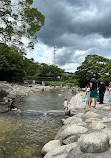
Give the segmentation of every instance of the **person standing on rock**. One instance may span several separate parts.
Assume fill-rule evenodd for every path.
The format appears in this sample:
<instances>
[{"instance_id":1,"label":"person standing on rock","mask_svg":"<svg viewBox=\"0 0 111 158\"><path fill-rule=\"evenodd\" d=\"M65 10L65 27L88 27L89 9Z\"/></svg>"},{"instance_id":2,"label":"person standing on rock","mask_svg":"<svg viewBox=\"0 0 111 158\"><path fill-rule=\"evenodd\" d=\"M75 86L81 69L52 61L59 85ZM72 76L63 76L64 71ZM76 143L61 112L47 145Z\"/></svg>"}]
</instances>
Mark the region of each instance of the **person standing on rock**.
<instances>
[{"instance_id":1,"label":"person standing on rock","mask_svg":"<svg viewBox=\"0 0 111 158\"><path fill-rule=\"evenodd\" d=\"M101 80L99 88L99 98L100 104L103 104L104 96L106 90L105 83L104 84L103 80Z\"/></svg>"},{"instance_id":2,"label":"person standing on rock","mask_svg":"<svg viewBox=\"0 0 111 158\"><path fill-rule=\"evenodd\" d=\"M98 86L97 81L95 78L92 78L90 82L90 92L91 90L90 95L90 103L89 107L91 110L92 98L94 98L94 108L96 109L97 95L97 84Z\"/></svg>"},{"instance_id":3,"label":"person standing on rock","mask_svg":"<svg viewBox=\"0 0 111 158\"><path fill-rule=\"evenodd\" d=\"M108 99L108 103L111 107L111 83L110 81L108 88L109 94Z\"/></svg>"},{"instance_id":4,"label":"person standing on rock","mask_svg":"<svg viewBox=\"0 0 111 158\"><path fill-rule=\"evenodd\" d=\"M90 88L88 84L86 91L85 97L86 103L86 108L89 107L90 101Z\"/></svg>"},{"instance_id":5,"label":"person standing on rock","mask_svg":"<svg viewBox=\"0 0 111 158\"><path fill-rule=\"evenodd\" d=\"M68 108L68 104L69 104L67 100L68 99L64 99L63 106L65 115L67 112L68 114L69 109Z\"/></svg>"}]
</instances>

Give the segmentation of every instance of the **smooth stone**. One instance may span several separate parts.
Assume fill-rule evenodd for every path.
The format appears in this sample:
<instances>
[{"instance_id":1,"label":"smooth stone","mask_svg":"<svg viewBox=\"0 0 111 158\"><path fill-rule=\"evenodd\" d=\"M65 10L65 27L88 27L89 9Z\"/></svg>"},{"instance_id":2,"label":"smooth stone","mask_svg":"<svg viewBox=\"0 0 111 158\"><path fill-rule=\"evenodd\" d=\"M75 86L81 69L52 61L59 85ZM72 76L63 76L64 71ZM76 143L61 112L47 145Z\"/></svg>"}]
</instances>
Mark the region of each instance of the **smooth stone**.
<instances>
[{"instance_id":1,"label":"smooth stone","mask_svg":"<svg viewBox=\"0 0 111 158\"><path fill-rule=\"evenodd\" d=\"M108 150L109 144L109 140L108 136L104 133L100 132L94 132L96 133L92 133L85 135L81 136L79 140L79 143L81 151L87 153L100 153L105 151Z\"/></svg>"},{"instance_id":2,"label":"smooth stone","mask_svg":"<svg viewBox=\"0 0 111 158\"><path fill-rule=\"evenodd\" d=\"M111 111L111 107L110 106L106 106L102 108L102 110L109 111Z\"/></svg>"},{"instance_id":3,"label":"smooth stone","mask_svg":"<svg viewBox=\"0 0 111 158\"><path fill-rule=\"evenodd\" d=\"M104 129L107 125L102 124L104 123L97 122L93 122L88 126L91 127L93 129Z\"/></svg>"},{"instance_id":4,"label":"smooth stone","mask_svg":"<svg viewBox=\"0 0 111 158\"><path fill-rule=\"evenodd\" d=\"M86 112L84 115L84 117L89 118L95 118L100 116L94 112L90 111Z\"/></svg>"},{"instance_id":5,"label":"smooth stone","mask_svg":"<svg viewBox=\"0 0 111 158\"><path fill-rule=\"evenodd\" d=\"M103 131L110 139L111 137L111 129L110 128L107 128L103 129L102 133Z\"/></svg>"},{"instance_id":6,"label":"smooth stone","mask_svg":"<svg viewBox=\"0 0 111 158\"><path fill-rule=\"evenodd\" d=\"M61 139L59 140L63 139L62 140L70 136L74 135L83 134L81 133L85 133L89 130L87 128L73 124L69 124L62 126L62 127L57 134L55 138L56 139Z\"/></svg>"},{"instance_id":7,"label":"smooth stone","mask_svg":"<svg viewBox=\"0 0 111 158\"><path fill-rule=\"evenodd\" d=\"M79 113L75 115L75 117L79 117L79 118L83 117L84 114L83 113Z\"/></svg>"},{"instance_id":8,"label":"smooth stone","mask_svg":"<svg viewBox=\"0 0 111 158\"><path fill-rule=\"evenodd\" d=\"M69 151L77 146L77 144L76 143L72 143L67 145L66 145L56 148L49 152L43 157L45 158L67 158Z\"/></svg>"},{"instance_id":9,"label":"smooth stone","mask_svg":"<svg viewBox=\"0 0 111 158\"><path fill-rule=\"evenodd\" d=\"M69 124L75 124L79 122L82 122L82 119L74 116L73 117L69 117L69 118L63 121L63 123L64 125Z\"/></svg>"},{"instance_id":10,"label":"smooth stone","mask_svg":"<svg viewBox=\"0 0 111 158\"><path fill-rule=\"evenodd\" d=\"M78 135L72 135L74 136L70 136L62 141L63 144L65 145L70 144L76 142L77 142L77 141L79 137Z\"/></svg>"},{"instance_id":11,"label":"smooth stone","mask_svg":"<svg viewBox=\"0 0 111 158\"><path fill-rule=\"evenodd\" d=\"M54 140L50 141L46 144L44 145L41 151L42 155L44 155L48 153L50 151L51 151L56 148L61 146L61 145L59 140Z\"/></svg>"},{"instance_id":12,"label":"smooth stone","mask_svg":"<svg viewBox=\"0 0 111 158\"><path fill-rule=\"evenodd\" d=\"M102 122L101 119L95 118L89 118L88 119L87 118L85 122L87 123L96 122Z\"/></svg>"},{"instance_id":13,"label":"smooth stone","mask_svg":"<svg viewBox=\"0 0 111 158\"><path fill-rule=\"evenodd\" d=\"M105 117L101 120L104 124L105 123L111 122L111 118Z\"/></svg>"}]
</instances>

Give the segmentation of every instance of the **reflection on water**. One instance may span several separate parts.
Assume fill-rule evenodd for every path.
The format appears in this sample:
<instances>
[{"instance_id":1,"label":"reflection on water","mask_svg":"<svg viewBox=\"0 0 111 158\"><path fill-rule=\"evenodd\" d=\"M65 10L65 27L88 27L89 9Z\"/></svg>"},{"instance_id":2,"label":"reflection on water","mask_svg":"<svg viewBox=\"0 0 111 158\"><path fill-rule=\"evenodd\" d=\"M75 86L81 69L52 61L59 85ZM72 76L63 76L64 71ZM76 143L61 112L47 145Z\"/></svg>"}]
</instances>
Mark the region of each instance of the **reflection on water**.
<instances>
[{"instance_id":1,"label":"reflection on water","mask_svg":"<svg viewBox=\"0 0 111 158\"><path fill-rule=\"evenodd\" d=\"M9 113L2 114L0 118L0 158L39 158L41 154L40 155L41 148L42 148L44 144L53 139L58 130L60 129L61 125L61 121L60 121L63 116L58 115L58 117L54 117L52 114L51 116L46 114L48 110L63 110L62 107L62 103L65 97L69 100L71 99L71 95L70 91L52 91L50 92L39 93L36 95L34 95L27 98L24 102L22 101L18 103L16 103L17 107L21 110L21 115L17 115L13 113L9 112ZM58 95L58 94L62 94L63 95ZM42 113L38 113L38 111L40 112Z\"/></svg>"}]
</instances>

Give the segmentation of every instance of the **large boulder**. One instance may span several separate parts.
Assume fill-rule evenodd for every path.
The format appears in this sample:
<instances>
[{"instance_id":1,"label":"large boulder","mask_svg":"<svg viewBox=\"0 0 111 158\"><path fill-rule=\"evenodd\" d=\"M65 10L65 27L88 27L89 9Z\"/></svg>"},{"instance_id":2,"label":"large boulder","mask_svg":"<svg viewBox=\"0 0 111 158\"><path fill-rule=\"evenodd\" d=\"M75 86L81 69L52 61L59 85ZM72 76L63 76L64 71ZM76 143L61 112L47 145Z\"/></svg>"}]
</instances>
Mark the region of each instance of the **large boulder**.
<instances>
[{"instance_id":1,"label":"large boulder","mask_svg":"<svg viewBox=\"0 0 111 158\"><path fill-rule=\"evenodd\" d=\"M101 120L103 123L107 123L111 122L111 118L107 117L105 117Z\"/></svg>"},{"instance_id":2,"label":"large boulder","mask_svg":"<svg viewBox=\"0 0 111 158\"><path fill-rule=\"evenodd\" d=\"M55 138L56 139L61 139L59 140L63 139L62 140L69 137L70 136L75 135L79 135L83 133L85 133L89 130L87 128L73 124L69 124L65 125L60 129Z\"/></svg>"},{"instance_id":3,"label":"large boulder","mask_svg":"<svg viewBox=\"0 0 111 158\"><path fill-rule=\"evenodd\" d=\"M79 140L80 148L82 152L89 153L100 153L105 151L108 150L109 144L109 140L108 136L104 133L98 132L94 132L96 133L92 133L85 135L81 136Z\"/></svg>"},{"instance_id":4,"label":"large boulder","mask_svg":"<svg viewBox=\"0 0 111 158\"><path fill-rule=\"evenodd\" d=\"M82 119L74 116L72 117L70 117L63 121L63 123L64 125L69 124L76 124L82 122Z\"/></svg>"},{"instance_id":5,"label":"large boulder","mask_svg":"<svg viewBox=\"0 0 111 158\"><path fill-rule=\"evenodd\" d=\"M75 117L79 117L80 118L84 116L84 114L83 113L79 113L75 115Z\"/></svg>"},{"instance_id":6,"label":"large boulder","mask_svg":"<svg viewBox=\"0 0 111 158\"><path fill-rule=\"evenodd\" d=\"M44 145L41 151L42 155L44 155L48 153L50 151L54 150L56 148L61 146L60 143L60 141L58 140L53 140Z\"/></svg>"},{"instance_id":7,"label":"large boulder","mask_svg":"<svg viewBox=\"0 0 111 158\"><path fill-rule=\"evenodd\" d=\"M77 146L77 144L75 143L71 143L73 144L66 145L56 148L53 150L47 153L44 157L45 158L67 158L69 151Z\"/></svg>"},{"instance_id":8,"label":"large boulder","mask_svg":"<svg viewBox=\"0 0 111 158\"><path fill-rule=\"evenodd\" d=\"M84 115L84 117L89 118L96 118L100 116L94 112L90 111L86 112Z\"/></svg>"},{"instance_id":9,"label":"large boulder","mask_svg":"<svg viewBox=\"0 0 111 158\"><path fill-rule=\"evenodd\" d=\"M85 122L87 123L96 122L102 122L102 120L98 118L89 118L88 119L87 118Z\"/></svg>"},{"instance_id":10,"label":"large boulder","mask_svg":"<svg viewBox=\"0 0 111 158\"><path fill-rule=\"evenodd\" d=\"M106 106L102 108L102 110L107 111L111 111L111 107L110 106Z\"/></svg>"},{"instance_id":11,"label":"large boulder","mask_svg":"<svg viewBox=\"0 0 111 158\"><path fill-rule=\"evenodd\" d=\"M84 109L86 105L86 103L84 102L82 102L84 94L85 93L81 94L83 93L77 93L76 95L71 98L70 102L71 104L70 105L70 109L77 109L75 108L80 109Z\"/></svg>"},{"instance_id":12,"label":"large boulder","mask_svg":"<svg viewBox=\"0 0 111 158\"><path fill-rule=\"evenodd\" d=\"M64 145L70 144L78 141L79 135L74 135L70 136L64 139L62 142Z\"/></svg>"},{"instance_id":13,"label":"large boulder","mask_svg":"<svg viewBox=\"0 0 111 158\"><path fill-rule=\"evenodd\" d=\"M93 122L88 126L91 127L93 129L99 129L97 130L101 129L104 129L107 125L102 124L104 123L97 122Z\"/></svg>"},{"instance_id":14,"label":"large boulder","mask_svg":"<svg viewBox=\"0 0 111 158\"><path fill-rule=\"evenodd\" d=\"M105 130L104 128L102 132L106 134L110 139L111 137L111 129L109 128L105 128Z\"/></svg>"}]
</instances>

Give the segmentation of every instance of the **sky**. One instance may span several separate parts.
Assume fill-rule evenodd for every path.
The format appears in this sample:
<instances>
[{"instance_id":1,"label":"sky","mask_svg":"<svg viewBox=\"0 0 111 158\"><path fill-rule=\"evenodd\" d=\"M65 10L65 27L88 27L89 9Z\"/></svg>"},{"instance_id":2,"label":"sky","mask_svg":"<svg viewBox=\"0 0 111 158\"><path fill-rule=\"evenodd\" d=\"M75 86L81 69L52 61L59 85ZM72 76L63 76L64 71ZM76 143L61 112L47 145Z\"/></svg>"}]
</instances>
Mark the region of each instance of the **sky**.
<instances>
[{"instance_id":1,"label":"sky","mask_svg":"<svg viewBox=\"0 0 111 158\"><path fill-rule=\"evenodd\" d=\"M74 72L78 69L76 68L81 65L85 58L89 54L96 54L111 59L111 0L34 0L33 7L35 7L45 15L45 24L42 28L37 34L38 38L38 42L35 45L35 49L27 54L28 59L29 58L33 57L35 61L41 63L43 62L47 64L53 64L53 60L54 44L56 48L55 62L57 66L63 69L67 72Z\"/></svg>"}]
</instances>

